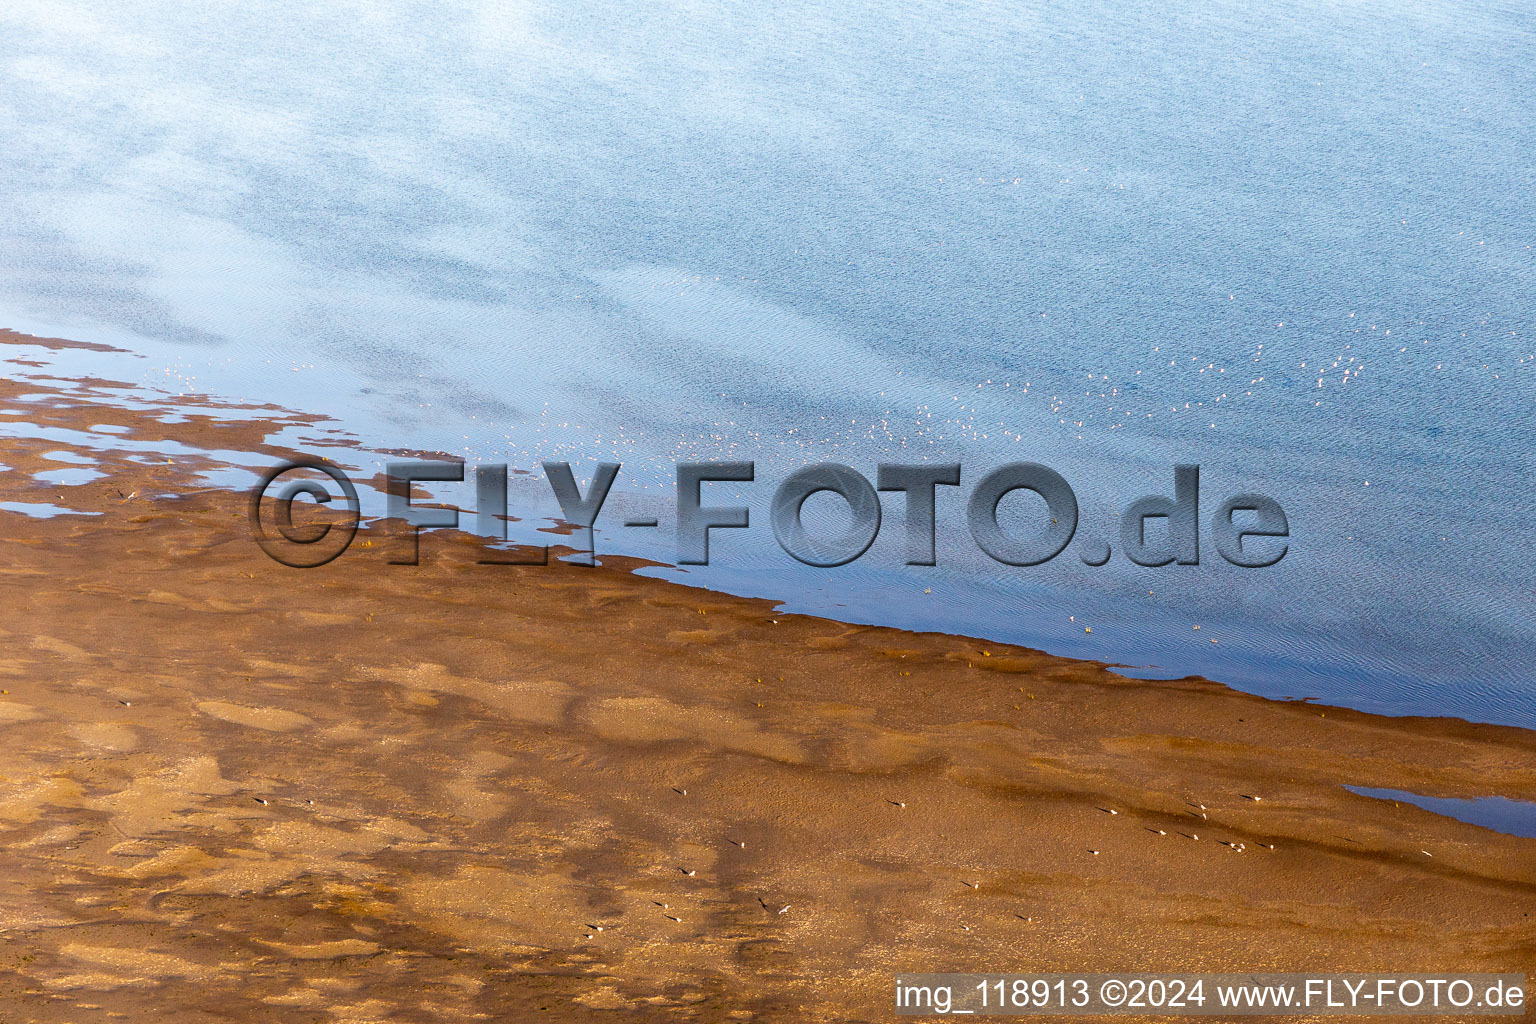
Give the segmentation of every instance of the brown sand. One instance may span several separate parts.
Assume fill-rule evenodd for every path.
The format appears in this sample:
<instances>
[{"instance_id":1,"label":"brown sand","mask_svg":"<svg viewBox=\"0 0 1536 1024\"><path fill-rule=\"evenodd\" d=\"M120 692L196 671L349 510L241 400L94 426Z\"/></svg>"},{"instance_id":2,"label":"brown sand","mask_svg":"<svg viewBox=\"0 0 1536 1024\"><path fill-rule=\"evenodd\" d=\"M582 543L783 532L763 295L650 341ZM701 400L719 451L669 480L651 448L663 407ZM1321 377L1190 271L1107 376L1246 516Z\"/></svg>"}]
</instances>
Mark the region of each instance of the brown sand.
<instances>
[{"instance_id":1,"label":"brown sand","mask_svg":"<svg viewBox=\"0 0 1536 1024\"><path fill-rule=\"evenodd\" d=\"M192 485L197 460L103 460L107 478L73 488L34 482L61 441L7 440L0 449L0 501L49 502L102 515L35 519L0 511L0 833L0 1021L888 1020L895 971L1184 970L1534 971L1536 952L1536 843L1344 791L1343 782L1453 796L1536 795L1536 732L1442 719L1397 719L1252 697L1200 679L1151 684L1119 678L1099 666L997 644L777 614L770 603L683 588L610 567L485 568L467 537L428 535L419 568L385 565L383 531L365 530L348 554L321 570L290 570L263 557L248 534L244 496ZM114 404L115 384L49 382L31 347L0 387L0 419L71 428L120 423L137 438L282 455L263 441L273 423L304 420L274 408L258 423L191 399L133 411Z\"/></svg>"}]
</instances>

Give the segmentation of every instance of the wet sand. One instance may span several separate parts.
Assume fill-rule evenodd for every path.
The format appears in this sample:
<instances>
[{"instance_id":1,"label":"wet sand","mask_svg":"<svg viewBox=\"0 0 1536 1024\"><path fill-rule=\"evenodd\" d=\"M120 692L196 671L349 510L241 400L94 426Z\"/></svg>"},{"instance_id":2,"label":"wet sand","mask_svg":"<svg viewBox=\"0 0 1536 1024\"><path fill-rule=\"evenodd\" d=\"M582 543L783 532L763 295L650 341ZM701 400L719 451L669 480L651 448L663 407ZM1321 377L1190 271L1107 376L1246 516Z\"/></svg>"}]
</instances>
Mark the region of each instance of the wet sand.
<instances>
[{"instance_id":1,"label":"wet sand","mask_svg":"<svg viewBox=\"0 0 1536 1024\"><path fill-rule=\"evenodd\" d=\"M851 626L639 576L622 558L600 567L481 567L479 545L463 535L427 534L420 567L386 565L390 539L373 527L330 566L301 572L270 561L249 537L245 496L198 482L213 460L101 454L58 436L0 442L0 499L100 513L37 518L0 510L0 831L0 1019L49 1021L890 1020L890 977L899 971L1536 971L1536 843L1343 790L1343 783L1445 796L1536 795L1536 732L1443 719L1391 718L1249 696L1201 679L1153 684L1115 676L1103 666L960 637ZM282 456L268 432L306 418L271 407L256 418L192 398L130 408L113 382L63 383L8 334L0 420L76 430L117 424L123 437ZM34 481L55 451L87 454L105 477L73 487Z\"/></svg>"}]
</instances>

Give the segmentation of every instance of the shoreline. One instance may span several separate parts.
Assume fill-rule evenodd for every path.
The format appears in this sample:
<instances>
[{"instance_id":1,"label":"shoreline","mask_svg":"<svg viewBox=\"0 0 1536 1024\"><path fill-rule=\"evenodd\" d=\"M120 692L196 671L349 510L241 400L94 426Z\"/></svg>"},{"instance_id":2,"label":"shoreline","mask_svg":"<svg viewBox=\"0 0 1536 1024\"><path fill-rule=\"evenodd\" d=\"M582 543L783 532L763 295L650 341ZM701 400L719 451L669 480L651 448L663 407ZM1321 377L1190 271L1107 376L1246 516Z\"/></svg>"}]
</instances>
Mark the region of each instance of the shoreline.
<instances>
[{"instance_id":1,"label":"shoreline","mask_svg":"<svg viewBox=\"0 0 1536 1024\"><path fill-rule=\"evenodd\" d=\"M1159 666L1072 656L1003 640L953 631L914 628L890 623L856 621L784 609L783 598L734 593L675 578L652 577L664 583L704 593L769 604L780 617L800 616L858 628L887 629L912 636L964 640L976 644L1020 649L1072 663L1098 667L1128 681L1153 684L1205 683L1266 701L1301 704L1327 711L1346 712L1414 722L1453 722L1536 733L1536 728L1451 714L1395 713L1331 703L1320 697L1277 697L1246 690L1195 672L1182 675L1130 675L1168 671ZM134 355L133 351L109 344L38 336L0 327L0 345L21 345ZM223 410L235 409L283 414L286 425L311 426L317 417L270 403L237 402L205 396L191 401L194 405ZM372 449L349 437L340 443L334 438L312 443L320 447L340 447L366 454L461 462L461 457L446 451L399 448ZM599 565L630 572L653 568L677 570L677 564L631 555L616 553L599 555ZM270 429L251 432L261 440L249 451L261 451L275 458L315 457L270 443ZM454 538L455 543L484 544L484 539L465 529L437 529L421 534ZM50 378L105 387L138 390L144 386L100 378ZM358 534L374 529L392 537L393 522L383 517L362 517ZM551 525L536 527L536 532L554 537L570 536L574 529L560 520L548 520ZM384 493L384 475L378 474L361 482L379 495ZM581 552L550 545L551 563ZM163 401L177 406L188 400L165 392ZM166 432L158 440L175 440L172 432ZM229 490L230 496L241 497L247 492ZM40 368L47 364L30 362L23 364ZM461 515L472 515L472 510L458 509ZM512 550L523 550L514 540ZM229 468L220 462L215 468Z\"/></svg>"},{"instance_id":2,"label":"shoreline","mask_svg":"<svg viewBox=\"0 0 1536 1024\"><path fill-rule=\"evenodd\" d=\"M1077 601L1069 587L1055 603L1029 605L1029 615L1006 620L945 610L1003 603L1007 596L985 581L977 588L957 587L955 577L913 580L888 566L859 570L833 598L793 577L794 562L710 566L701 580L691 567L674 566L669 545L653 551L610 524L627 502L652 500L638 491L613 493L602 545L615 544L618 555L655 559L657 574L676 583L735 596L770 599L796 612L861 626L886 626L914 632L940 632L1046 651L1068 659L1107 663L1129 678L1151 681L1203 678L1267 698L1349 708L1390 717L1439 718L1536 728L1517 684L1496 675L1475 674L1464 667L1450 676L1403 664L1393 674L1385 662L1353 659L1345 637L1304 631L1292 635L1244 616L1229 620L1210 608L1155 613L1147 619L1131 608L1108 607L1100 600ZM211 407L265 411L282 418L283 436L310 455L350 449L362 465L376 461L365 502L382 518L382 457L391 456L460 461L469 456L453 448L403 448L370 442L342 429L332 414L231 397L239 391L201 390L188 395L161 388L156 375L124 389L169 398L194 397ZM164 359L110 334L85 343L0 328L0 344L111 353L133 361ZM510 521L522 523L515 544L564 529L553 506L528 514L522 504ZM536 492L522 492L519 501L549 501L548 488L540 485ZM231 466L252 480L268 466ZM319 434L295 441L292 428L306 428ZM1176 636L1211 637L1192 646ZM782 553L769 542L766 552L775 558ZM531 475L514 467L514 478ZM183 385L196 378L175 377Z\"/></svg>"},{"instance_id":3,"label":"shoreline","mask_svg":"<svg viewBox=\"0 0 1536 1024\"><path fill-rule=\"evenodd\" d=\"M1347 792L1345 784L1461 797L1536 793L1536 731L1449 718L1395 717L1250 695L1202 678L1150 682L1019 646L778 612L774 604L637 575L638 560L607 555L599 568L470 569L482 548L468 534L427 533L420 567L389 566L366 530L343 561L302 573L268 561L248 535L243 494L197 485L212 460L136 461L130 451L89 452L64 439L7 438L0 501L52 502L93 515L5 516L0 724L12 755L0 787L0 821L13 857L0 924L21 953L0 958L0 1006L49 999L75 1020L117 1011L175 1021L212 1009L244 1020L510 1013L580 1020L607 1009L634 1019L884 1019L893 972L919 970L1528 970L1536 961L1536 842ZM220 404L166 397L165 412L93 402L38 380L0 382L0 417L78 431L114 424L123 438L286 456L267 440L275 423L308 420L269 406L261 419L229 417ZM56 451L79 451L103 477L50 490L32 482ZM83 386L105 400L116 384L97 380Z\"/></svg>"}]
</instances>

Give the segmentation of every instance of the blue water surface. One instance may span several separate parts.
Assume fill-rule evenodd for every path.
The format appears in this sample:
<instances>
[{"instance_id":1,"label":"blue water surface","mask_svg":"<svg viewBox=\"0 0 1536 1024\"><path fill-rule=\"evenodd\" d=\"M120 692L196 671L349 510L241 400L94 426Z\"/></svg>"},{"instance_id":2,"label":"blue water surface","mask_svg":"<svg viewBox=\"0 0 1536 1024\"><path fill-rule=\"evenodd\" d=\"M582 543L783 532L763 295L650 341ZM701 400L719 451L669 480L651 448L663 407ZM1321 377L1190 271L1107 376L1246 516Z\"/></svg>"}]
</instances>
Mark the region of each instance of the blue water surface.
<instances>
[{"instance_id":1,"label":"blue water surface","mask_svg":"<svg viewBox=\"0 0 1536 1024\"><path fill-rule=\"evenodd\" d=\"M1398 790L1351 786L1345 786L1351 792L1378 799L1406 802L1434 813L1511 835L1536 838L1536 803L1493 796L1477 798L1436 798Z\"/></svg>"},{"instance_id":2,"label":"blue water surface","mask_svg":"<svg viewBox=\"0 0 1536 1024\"><path fill-rule=\"evenodd\" d=\"M672 467L686 459L754 459L752 485L711 485L710 502L751 504L753 528L715 534L712 567L662 574L851 620L956 631L1131 665L1149 676L1200 673L1267 695L1536 726L1533 475L1536 7L1443 0L1113 3L712 3L260 3L88 2L0 6L0 182L0 326L123 345L144 358L66 352L69 369L328 415L371 446L449 451L481 463L622 462L620 505L659 516L659 530L599 529L599 548L672 559ZM887 495L885 531L860 561L835 571L801 568L775 547L765 515L774 485L800 464L842 461L872 476L879 461L960 461L965 487L940 490L938 567L904 567L900 496ZM1228 494L1257 490L1282 502L1292 527L1288 555L1270 569L1235 569L1205 548L1200 566L1137 567L1122 557L1116 514L1138 495L1169 492L1176 462L1201 464L1203 517ZM979 555L965 528L964 494L985 471L1014 459L1045 462L1071 481L1082 509L1081 534L1117 545L1109 565L1091 569L1069 553L1042 567L1006 568ZM535 520L558 512L541 478L513 488L518 514Z\"/></svg>"}]
</instances>

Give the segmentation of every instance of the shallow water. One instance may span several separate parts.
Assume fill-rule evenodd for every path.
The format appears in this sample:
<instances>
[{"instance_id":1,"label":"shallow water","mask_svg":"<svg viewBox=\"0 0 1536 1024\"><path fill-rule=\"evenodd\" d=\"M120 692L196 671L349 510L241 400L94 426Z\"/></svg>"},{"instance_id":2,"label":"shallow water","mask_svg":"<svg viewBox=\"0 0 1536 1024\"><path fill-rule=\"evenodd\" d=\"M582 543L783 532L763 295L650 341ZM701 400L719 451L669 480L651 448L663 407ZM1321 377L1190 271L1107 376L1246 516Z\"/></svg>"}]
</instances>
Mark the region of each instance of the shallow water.
<instances>
[{"instance_id":1,"label":"shallow water","mask_svg":"<svg viewBox=\"0 0 1536 1024\"><path fill-rule=\"evenodd\" d=\"M1352 786L1344 786L1351 792L1378 799L1405 802L1435 813L1511 835L1536 838L1536 803L1495 796L1467 799L1429 797L1403 791Z\"/></svg>"},{"instance_id":2,"label":"shallow water","mask_svg":"<svg viewBox=\"0 0 1536 1024\"><path fill-rule=\"evenodd\" d=\"M712 502L749 501L755 527L714 537L715 565L677 577L848 619L976 634L1129 664L1154 677L1198 672L1268 695L1535 725L1536 579L1528 528L1536 354L1531 318L1536 68L1530 10L1519 5L1313 1L1268 11L1234 3L1162 5L1143 14L1104 4L720 6L676 12L595 7L250 4L231 11L135 2L67 8L21 1L0 11L9 56L0 68L0 325L133 347L145 360L70 352L61 363L170 390L266 401L330 416L373 446L436 449L533 468L540 459L623 461L624 504L661 517L659 531L602 529L598 548L670 560L672 467L681 459L754 458L755 484L711 487ZM1272 569L1236 570L1205 548L1201 566L1087 568L1069 552L1044 567L1007 569L978 554L964 527L963 495L989 468L1021 458L1051 465L1072 483L1083 511L1080 535L1118 539L1115 514L1144 493L1170 493L1175 462L1203 465L1202 515L1229 493L1260 490L1283 503L1292 527L1289 554ZM803 462L846 461L872 478L878 461L961 461L965 488L940 490L938 568L903 567L898 497L875 546L852 567L802 568L774 546L766 511L775 484ZM535 519L559 512L539 480L513 488L514 513Z\"/></svg>"},{"instance_id":3,"label":"shallow water","mask_svg":"<svg viewBox=\"0 0 1536 1024\"><path fill-rule=\"evenodd\" d=\"M60 486L77 486L102 478L105 474L93 469L81 467L46 471L34 474L34 479L42 483Z\"/></svg>"},{"instance_id":4,"label":"shallow water","mask_svg":"<svg viewBox=\"0 0 1536 1024\"><path fill-rule=\"evenodd\" d=\"M0 501L0 510L21 514L33 518L50 518L60 515L78 515L95 516L101 514L96 512L79 511L49 503Z\"/></svg>"}]
</instances>

